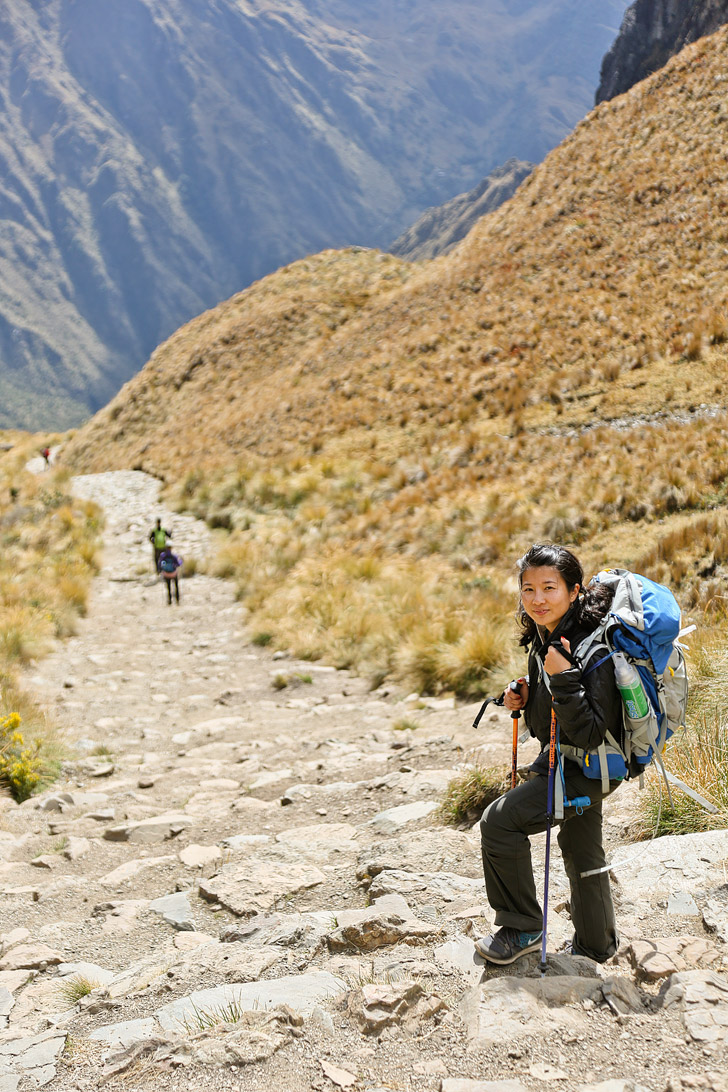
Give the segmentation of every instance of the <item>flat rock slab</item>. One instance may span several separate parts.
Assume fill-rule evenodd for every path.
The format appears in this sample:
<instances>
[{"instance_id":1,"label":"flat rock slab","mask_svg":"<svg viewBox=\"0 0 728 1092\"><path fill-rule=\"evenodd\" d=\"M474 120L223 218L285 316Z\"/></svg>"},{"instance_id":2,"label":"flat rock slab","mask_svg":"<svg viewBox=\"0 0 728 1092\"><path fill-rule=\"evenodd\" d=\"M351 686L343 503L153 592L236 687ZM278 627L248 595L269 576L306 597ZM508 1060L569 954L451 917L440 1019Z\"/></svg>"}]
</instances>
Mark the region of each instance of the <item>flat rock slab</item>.
<instances>
[{"instance_id":1,"label":"flat rock slab","mask_svg":"<svg viewBox=\"0 0 728 1092\"><path fill-rule=\"evenodd\" d=\"M627 893L630 902L641 907L658 898L669 899L678 890L690 890L693 895L715 887L716 882L724 882L723 863L728 857L728 829L693 834L664 836L646 844L636 853L633 846L618 847L613 856L614 864L619 866L620 890Z\"/></svg>"},{"instance_id":2,"label":"flat rock slab","mask_svg":"<svg viewBox=\"0 0 728 1092\"><path fill-rule=\"evenodd\" d=\"M61 956L45 944L21 944L12 948L0 960L0 970L6 970L11 971L25 969L43 969L47 966L60 964L63 960Z\"/></svg>"},{"instance_id":3,"label":"flat rock slab","mask_svg":"<svg viewBox=\"0 0 728 1092\"><path fill-rule=\"evenodd\" d=\"M584 1014L569 1006L582 1005L585 1000L602 1002L602 979L568 976L539 979L499 978L490 980L466 994L463 1000L463 1015L471 1042L478 1047L526 1036L536 1038L552 1034L555 1029L575 1029L583 1027L585 1020Z\"/></svg>"},{"instance_id":4,"label":"flat rock slab","mask_svg":"<svg viewBox=\"0 0 728 1092\"><path fill-rule=\"evenodd\" d=\"M448 1078L441 1082L441 1092L530 1092L518 1079L511 1079L491 1081L485 1081L465 1079Z\"/></svg>"},{"instance_id":5,"label":"flat rock slab","mask_svg":"<svg viewBox=\"0 0 728 1092\"><path fill-rule=\"evenodd\" d=\"M222 851L217 845L209 846L193 844L184 848L179 855L181 862L186 866L192 868L202 868L211 865L217 865L222 858Z\"/></svg>"},{"instance_id":6,"label":"flat rock slab","mask_svg":"<svg viewBox=\"0 0 728 1092\"><path fill-rule=\"evenodd\" d=\"M464 936L459 936L436 947L434 951L435 963L440 967L463 974L473 982L478 983L482 978L486 964L482 958L476 951L472 940Z\"/></svg>"},{"instance_id":7,"label":"flat rock slab","mask_svg":"<svg viewBox=\"0 0 728 1092\"><path fill-rule=\"evenodd\" d=\"M199 893L206 900L218 903L240 916L247 916L271 910L279 899L324 883L326 878L322 872L311 864L289 864L255 858L250 858L242 865L227 866L216 876L208 880L202 880L199 885Z\"/></svg>"},{"instance_id":8,"label":"flat rock slab","mask_svg":"<svg viewBox=\"0 0 728 1092\"><path fill-rule=\"evenodd\" d=\"M678 891L669 897L668 901L667 912L668 916L684 916L700 917L700 911L690 892L684 891Z\"/></svg>"},{"instance_id":9,"label":"flat rock slab","mask_svg":"<svg viewBox=\"0 0 728 1092\"><path fill-rule=\"evenodd\" d=\"M275 841L302 851L317 854L321 851L358 852L362 846L356 841L357 828L344 822L334 824L317 824L286 829L275 836Z\"/></svg>"},{"instance_id":10,"label":"flat rock slab","mask_svg":"<svg viewBox=\"0 0 728 1092\"><path fill-rule=\"evenodd\" d=\"M53 1029L37 1035L7 1040L0 1043L0 1079L6 1075L28 1078L37 1085L42 1086L49 1083L55 1077L57 1061L66 1043L66 1033Z\"/></svg>"},{"instance_id":11,"label":"flat rock slab","mask_svg":"<svg viewBox=\"0 0 728 1092\"><path fill-rule=\"evenodd\" d=\"M162 916L163 920L168 924L179 930L194 931L195 925L189 900L183 892L177 892L151 901L148 906L149 910Z\"/></svg>"},{"instance_id":12,"label":"flat rock slab","mask_svg":"<svg viewBox=\"0 0 728 1092\"><path fill-rule=\"evenodd\" d=\"M8 1026L10 1014L15 1004L15 999L9 989L5 986L0 986L0 1030Z\"/></svg>"},{"instance_id":13,"label":"flat rock slab","mask_svg":"<svg viewBox=\"0 0 728 1092\"><path fill-rule=\"evenodd\" d=\"M187 827L194 823L194 818L190 815L179 813L168 813L136 821L132 821L107 828L104 832L104 839L112 841L126 841L142 844L151 844L164 841L174 837Z\"/></svg>"},{"instance_id":14,"label":"flat rock slab","mask_svg":"<svg viewBox=\"0 0 728 1092\"><path fill-rule=\"evenodd\" d=\"M112 1046L127 1048L152 1037L155 1033L157 1025L154 1019L150 1018L132 1020L99 1027L89 1033L88 1038Z\"/></svg>"},{"instance_id":15,"label":"flat rock slab","mask_svg":"<svg viewBox=\"0 0 728 1092\"><path fill-rule=\"evenodd\" d=\"M382 833L387 834L394 834L408 824L427 817L439 807L438 803L431 801L417 801L412 803L397 806L384 810L373 817L369 823Z\"/></svg>"},{"instance_id":16,"label":"flat rock slab","mask_svg":"<svg viewBox=\"0 0 728 1092\"><path fill-rule=\"evenodd\" d=\"M346 984L340 979L323 970L302 975L288 976L268 981L249 983L234 983L195 992L160 1009L154 1014L162 1028L174 1031L184 1027L186 1021L194 1021L195 1012L216 1010L232 1003L244 1010L253 1011L271 1009L280 1004L288 1005L303 1016L310 1015L313 1009L329 998L334 997L346 989Z\"/></svg>"},{"instance_id":17,"label":"flat rock slab","mask_svg":"<svg viewBox=\"0 0 728 1092\"><path fill-rule=\"evenodd\" d=\"M662 1007L677 1006L682 1016L687 1032L694 1041L710 1043L722 1043L728 1041L728 979L711 971L693 970L672 975L661 993Z\"/></svg>"},{"instance_id":18,"label":"flat rock slab","mask_svg":"<svg viewBox=\"0 0 728 1092\"><path fill-rule=\"evenodd\" d=\"M602 1082L586 1084L579 1087L578 1092L652 1092L649 1088L630 1079L611 1079Z\"/></svg>"},{"instance_id":19,"label":"flat rock slab","mask_svg":"<svg viewBox=\"0 0 728 1092\"><path fill-rule=\"evenodd\" d=\"M216 738L230 731L237 732L249 726L249 722L244 717L238 716L232 716L209 719L192 726L190 730L197 735L202 735L211 738Z\"/></svg>"},{"instance_id":20,"label":"flat rock slab","mask_svg":"<svg viewBox=\"0 0 728 1092\"><path fill-rule=\"evenodd\" d=\"M158 857L141 858L128 861L101 877L98 882L105 887L116 887L126 882L145 870L175 862L175 858L171 854Z\"/></svg>"},{"instance_id":21,"label":"flat rock slab","mask_svg":"<svg viewBox=\"0 0 728 1092\"><path fill-rule=\"evenodd\" d=\"M186 968L192 985L204 974L211 974L219 985L226 982L245 983L257 981L265 971L285 958L285 951L281 948L270 947L254 948L234 943L222 943L214 940L187 952L182 963L174 964L179 980L188 981L183 976ZM199 934L186 933L181 935L194 937Z\"/></svg>"},{"instance_id":22,"label":"flat rock slab","mask_svg":"<svg viewBox=\"0 0 728 1092\"><path fill-rule=\"evenodd\" d=\"M111 981L115 976L115 972L93 963L80 961L80 962L61 963L57 968L59 976L65 977L70 976L76 976L101 985L105 985Z\"/></svg>"},{"instance_id":23,"label":"flat rock slab","mask_svg":"<svg viewBox=\"0 0 728 1092\"><path fill-rule=\"evenodd\" d=\"M391 870L385 869L372 880L369 892L371 899L377 899L386 894L400 894L404 896L422 893L431 898L441 899L447 903L461 896L475 898L484 893L484 882L480 879L475 879L447 872L413 872L402 870Z\"/></svg>"}]
</instances>

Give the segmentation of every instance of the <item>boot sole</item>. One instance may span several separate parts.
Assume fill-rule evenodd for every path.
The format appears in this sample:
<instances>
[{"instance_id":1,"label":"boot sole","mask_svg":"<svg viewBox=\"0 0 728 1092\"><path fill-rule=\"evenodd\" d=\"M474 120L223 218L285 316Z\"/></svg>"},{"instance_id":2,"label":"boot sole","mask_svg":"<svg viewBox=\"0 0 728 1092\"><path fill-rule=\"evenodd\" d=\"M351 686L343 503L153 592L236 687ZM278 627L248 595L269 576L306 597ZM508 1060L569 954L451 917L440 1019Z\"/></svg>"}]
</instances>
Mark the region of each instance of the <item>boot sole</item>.
<instances>
[{"instance_id":1,"label":"boot sole","mask_svg":"<svg viewBox=\"0 0 728 1092\"><path fill-rule=\"evenodd\" d=\"M538 941L521 949L510 957L504 958L500 958L488 953L478 946L478 942L475 942L475 948L479 955L485 960L496 965L508 965L516 961L520 958L528 954L539 951L541 947L541 940Z\"/></svg>"}]
</instances>

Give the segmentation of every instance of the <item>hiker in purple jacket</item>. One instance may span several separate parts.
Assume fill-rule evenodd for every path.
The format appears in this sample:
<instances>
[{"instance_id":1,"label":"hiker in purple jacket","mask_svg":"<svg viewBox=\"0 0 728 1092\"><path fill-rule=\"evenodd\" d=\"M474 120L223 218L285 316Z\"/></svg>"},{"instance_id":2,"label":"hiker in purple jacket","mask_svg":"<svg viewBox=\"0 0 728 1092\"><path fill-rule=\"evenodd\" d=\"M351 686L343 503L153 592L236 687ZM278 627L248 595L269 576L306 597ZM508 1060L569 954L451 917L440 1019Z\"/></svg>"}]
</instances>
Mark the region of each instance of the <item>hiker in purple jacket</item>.
<instances>
[{"instance_id":1,"label":"hiker in purple jacket","mask_svg":"<svg viewBox=\"0 0 728 1092\"><path fill-rule=\"evenodd\" d=\"M179 582L178 578L183 562L182 558L167 548L160 552L158 564L158 570L160 574L164 579L166 584L168 597L168 604L171 605L172 601L172 585L174 584L175 597L178 605L180 601L179 586Z\"/></svg>"}]
</instances>

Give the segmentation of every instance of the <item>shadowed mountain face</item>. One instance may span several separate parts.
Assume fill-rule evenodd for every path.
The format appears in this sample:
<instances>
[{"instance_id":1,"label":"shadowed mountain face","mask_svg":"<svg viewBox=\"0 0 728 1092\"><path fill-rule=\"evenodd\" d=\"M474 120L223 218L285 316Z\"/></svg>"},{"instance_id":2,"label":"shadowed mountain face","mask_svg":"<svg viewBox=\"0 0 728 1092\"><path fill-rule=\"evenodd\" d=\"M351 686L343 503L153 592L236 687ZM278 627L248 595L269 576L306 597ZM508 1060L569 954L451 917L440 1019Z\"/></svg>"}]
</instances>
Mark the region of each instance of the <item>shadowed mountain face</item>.
<instances>
[{"instance_id":1,"label":"shadowed mountain face","mask_svg":"<svg viewBox=\"0 0 728 1092\"><path fill-rule=\"evenodd\" d=\"M606 55L602 65L600 84L596 96L596 103L608 100L625 91L660 68L687 44L714 31L728 21L728 0L635 0L625 14L619 35Z\"/></svg>"},{"instance_id":2,"label":"shadowed mountain face","mask_svg":"<svg viewBox=\"0 0 728 1092\"><path fill-rule=\"evenodd\" d=\"M454 0L446 8L432 0L309 0L305 3L226 0L18 0L0 11L0 426L66 427L101 406L141 366L155 346L189 318L291 259L330 245L384 245L426 208L469 186L510 155L539 160L587 110L602 55L624 10L623 1L557 0Z\"/></svg>"}]
</instances>

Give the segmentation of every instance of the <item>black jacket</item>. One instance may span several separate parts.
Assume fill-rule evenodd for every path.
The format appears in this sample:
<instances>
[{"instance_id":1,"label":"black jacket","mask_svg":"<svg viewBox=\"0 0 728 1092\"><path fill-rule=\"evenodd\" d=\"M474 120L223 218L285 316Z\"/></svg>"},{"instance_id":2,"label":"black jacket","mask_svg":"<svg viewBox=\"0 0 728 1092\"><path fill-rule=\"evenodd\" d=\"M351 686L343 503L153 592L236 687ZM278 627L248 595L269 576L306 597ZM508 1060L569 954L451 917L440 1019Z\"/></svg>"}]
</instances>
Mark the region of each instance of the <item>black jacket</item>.
<instances>
[{"instance_id":1,"label":"black jacket","mask_svg":"<svg viewBox=\"0 0 728 1092\"><path fill-rule=\"evenodd\" d=\"M552 634L544 640L538 635L529 649L528 671L529 695L524 711L525 721L530 731L542 744L542 750L530 769L540 772L548 770L548 750L552 701L560 731L560 742L588 750L596 749L609 731L619 742L622 736L622 703L616 685L611 658L592 670L573 667L549 677L551 694L543 680L537 658L543 663L549 645L563 636L570 640L572 652L594 627L580 625L575 616L577 607L572 607ZM595 654L590 663L598 662L601 657Z\"/></svg>"}]
</instances>

